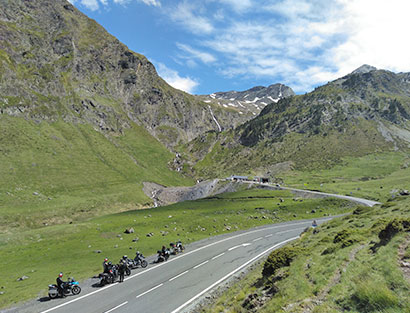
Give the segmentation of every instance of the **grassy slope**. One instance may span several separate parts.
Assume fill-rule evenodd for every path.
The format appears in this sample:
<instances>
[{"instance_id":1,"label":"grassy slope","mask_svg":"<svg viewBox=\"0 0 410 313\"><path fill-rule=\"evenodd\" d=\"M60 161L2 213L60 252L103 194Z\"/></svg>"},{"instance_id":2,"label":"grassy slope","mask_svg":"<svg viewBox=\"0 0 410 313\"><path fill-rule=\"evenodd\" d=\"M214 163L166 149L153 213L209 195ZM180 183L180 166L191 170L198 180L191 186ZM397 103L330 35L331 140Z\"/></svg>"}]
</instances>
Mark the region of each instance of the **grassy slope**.
<instances>
[{"instance_id":1,"label":"grassy slope","mask_svg":"<svg viewBox=\"0 0 410 313\"><path fill-rule=\"evenodd\" d=\"M8 306L34 297L44 292L48 282L54 281L56 273L64 271L67 276L73 276L80 280L100 272L102 259L106 256L115 261L125 254L132 255L137 249L148 255L153 254L162 244L166 244L179 238L186 243L226 232L226 225L231 227L230 231L248 228L269 223L295 219L314 218L328 214L338 214L352 209L351 204L336 199L311 199L295 202L291 193L284 191L249 190L196 201L190 201L150 210L135 210L101 217L82 222L65 225L57 225L8 234L0 235L0 246L2 257L0 272L3 273L1 285L6 293L0 297L0 307ZM133 227L136 234L129 235L123 234L126 227ZM28 275L29 279L22 281L16 280L23 275ZM155 232L153 237L145 237L148 232ZM140 238L137 244L131 241L137 236ZM160 231L170 232L165 236L161 236ZM94 250L102 250L102 254L96 254ZM317 213L309 213L314 207Z\"/></svg>"},{"instance_id":2,"label":"grassy slope","mask_svg":"<svg viewBox=\"0 0 410 313\"><path fill-rule=\"evenodd\" d=\"M384 205L370 209L362 210L358 215L350 215L336 219L320 227L314 232L310 230L298 241L291 246L304 249L289 265L278 269L274 275L281 274L284 278L275 283L278 292L261 307L257 307L257 312L338 312L344 311L355 312L410 312L410 281L405 279L398 265L398 253L399 245L410 240L409 233L399 233L384 245L381 245L374 253L370 248L380 242L378 234L388 222L395 218L410 218L410 198L401 197L392 202L388 202ZM202 312L249 312L249 308L245 309L242 305L249 294L262 295L264 286L268 285L267 277L261 278L261 266L250 273L248 277L228 290L212 306L205 308ZM342 249L341 242L334 243L334 238L345 230L347 234L347 241L353 241ZM406 257L410 259L410 248L407 247Z\"/></svg>"},{"instance_id":3,"label":"grassy slope","mask_svg":"<svg viewBox=\"0 0 410 313\"><path fill-rule=\"evenodd\" d=\"M0 116L0 125L0 213L2 217L0 224L0 231L5 231L17 227L34 227L43 226L43 223L52 224L79 220L104 213L139 207L151 200L142 193L142 181L153 181L166 185L188 185L191 181L168 169L168 163L172 158L172 154L142 128L134 124L131 129L126 130L124 135L106 137L101 133L94 130L88 125L65 123L61 121L50 123L44 122L38 123L8 116Z\"/></svg>"},{"instance_id":4,"label":"grassy slope","mask_svg":"<svg viewBox=\"0 0 410 313\"><path fill-rule=\"evenodd\" d=\"M284 174L283 179L284 183L299 188L317 190L328 192L338 193L382 201L386 201L393 194L402 189L410 189L410 155L405 153L397 152L372 154L357 158L344 158L342 164L326 170L304 171L295 171Z\"/></svg>"}]
</instances>

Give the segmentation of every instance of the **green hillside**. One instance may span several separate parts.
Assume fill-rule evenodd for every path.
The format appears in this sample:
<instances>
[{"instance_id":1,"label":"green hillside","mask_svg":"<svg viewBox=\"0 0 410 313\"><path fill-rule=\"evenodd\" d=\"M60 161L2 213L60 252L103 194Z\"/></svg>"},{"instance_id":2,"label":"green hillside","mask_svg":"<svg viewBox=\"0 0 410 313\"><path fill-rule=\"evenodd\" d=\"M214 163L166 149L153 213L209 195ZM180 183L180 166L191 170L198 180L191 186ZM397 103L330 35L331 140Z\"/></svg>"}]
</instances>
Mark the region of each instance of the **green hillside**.
<instances>
[{"instance_id":1,"label":"green hillside","mask_svg":"<svg viewBox=\"0 0 410 313\"><path fill-rule=\"evenodd\" d=\"M378 207L356 210L350 215L333 220L315 229L311 229L303 234L300 240L272 252L267 261L232 286L211 305L203 308L200 312L224 312L228 313L255 312L310 312L314 313L329 312L381 312L398 313L410 311L410 278L408 270L402 263L410 261L410 197L395 198L396 199Z\"/></svg>"},{"instance_id":2,"label":"green hillside","mask_svg":"<svg viewBox=\"0 0 410 313\"><path fill-rule=\"evenodd\" d=\"M0 309L46 293L47 284L55 281L55 275L61 271L80 280L86 279L101 272L101 262L105 256L116 262L123 254L134 255L137 249L149 256L155 253L161 246L179 238L186 244L212 236L272 223L306 218L311 219L330 214L334 215L347 212L357 207L352 203L336 199L303 199L303 201L293 201L294 196L291 192L251 189L195 201L187 201L173 205L146 210L135 210L93 218L83 221L75 221L71 224L53 225L36 229L21 229L17 231L0 234L0 247L2 258L0 270L3 274L0 286L5 293L0 296ZM124 234L125 229L133 227L136 233ZM25 274L29 279L18 281ZM153 237L145 236L152 231ZM317 208L312 214L311 207ZM137 236L139 241L132 242Z\"/></svg>"},{"instance_id":3,"label":"green hillside","mask_svg":"<svg viewBox=\"0 0 410 313\"><path fill-rule=\"evenodd\" d=\"M16 227L27 227L32 228L59 223L66 223L106 213L141 207L152 202L142 191L142 181L152 181L165 185L186 185L192 183L167 167L173 156L169 151L143 128L135 125L124 131L123 135L102 134L86 124L69 124L62 121L37 123L33 121L2 115L0 119L0 167L0 212L2 216L0 223L0 230L4 232Z\"/></svg>"}]
</instances>

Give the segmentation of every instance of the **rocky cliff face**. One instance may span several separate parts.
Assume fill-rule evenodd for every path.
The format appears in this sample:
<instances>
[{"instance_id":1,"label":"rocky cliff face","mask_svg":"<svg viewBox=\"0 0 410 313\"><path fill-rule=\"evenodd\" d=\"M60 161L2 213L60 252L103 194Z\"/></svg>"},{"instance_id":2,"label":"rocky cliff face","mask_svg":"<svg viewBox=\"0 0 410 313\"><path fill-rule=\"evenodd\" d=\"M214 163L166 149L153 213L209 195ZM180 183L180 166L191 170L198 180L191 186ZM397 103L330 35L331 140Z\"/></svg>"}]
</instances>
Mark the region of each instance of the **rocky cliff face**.
<instances>
[{"instance_id":1,"label":"rocky cliff face","mask_svg":"<svg viewBox=\"0 0 410 313\"><path fill-rule=\"evenodd\" d=\"M276 103L281 99L295 95L294 91L289 87L285 85L277 83L267 87L259 86L254 87L245 91L216 92L210 95L197 96L206 103L210 103L217 104L222 107L237 110L244 120L249 120L259 114L264 107L271 103Z\"/></svg>"},{"instance_id":2,"label":"rocky cliff face","mask_svg":"<svg viewBox=\"0 0 410 313\"><path fill-rule=\"evenodd\" d=\"M53 121L60 119L72 123L84 123L91 124L100 132L119 134L132 123L143 125L153 135L170 148L179 142L189 141L205 131L225 129L237 124L238 112L202 102L190 95L171 87L157 75L155 68L145 57L130 50L107 32L93 20L89 19L66 0L44 0L40 1L20 0L0 0L0 114L19 116L38 121Z\"/></svg>"}]
</instances>

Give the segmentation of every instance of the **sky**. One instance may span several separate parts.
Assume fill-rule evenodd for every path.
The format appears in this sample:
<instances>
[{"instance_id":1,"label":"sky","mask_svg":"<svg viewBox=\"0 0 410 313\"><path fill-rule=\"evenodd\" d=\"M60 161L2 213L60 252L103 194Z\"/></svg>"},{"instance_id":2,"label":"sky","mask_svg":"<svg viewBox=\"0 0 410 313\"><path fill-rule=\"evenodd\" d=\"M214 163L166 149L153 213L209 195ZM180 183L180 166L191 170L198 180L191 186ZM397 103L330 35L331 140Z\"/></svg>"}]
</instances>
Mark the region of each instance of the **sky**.
<instances>
[{"instance_id":1,"label":"sky","mask_svg":"<svg viewBox=\"0 0 410 313\"><path fill-rule=\"evenodd\" d=\"M299 94L308 92L318 86L345 75L364 64L396 72L410 72L410 41L407 36L410 29L410 0L191 0L69 0L81 11L98 22L132 50L146 56L155 66L159 75L174 87L193 94L209 94L220 91L246 90L255 86L266 86L277 83L286 84Z\"/></svg>"}]
</instances>

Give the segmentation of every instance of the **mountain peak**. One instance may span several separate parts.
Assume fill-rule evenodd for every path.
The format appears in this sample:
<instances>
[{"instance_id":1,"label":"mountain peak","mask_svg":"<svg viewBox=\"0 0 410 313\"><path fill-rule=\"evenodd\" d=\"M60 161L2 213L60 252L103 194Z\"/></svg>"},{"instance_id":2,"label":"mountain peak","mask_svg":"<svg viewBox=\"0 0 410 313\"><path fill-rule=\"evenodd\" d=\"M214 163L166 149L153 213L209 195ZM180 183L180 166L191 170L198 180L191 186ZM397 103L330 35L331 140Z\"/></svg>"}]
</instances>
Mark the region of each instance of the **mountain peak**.
<instances>
[{"instance_id":1,"label":"mountain peak","mask_svg":"<svg viewBox=\"0 0 410 313\"><path fill-rule=\"evenodd\" d=\"M365 64L361 66L352 72L351 74L361 74L366 73L377 70L377 68L369 65L367 64Z\"/></svg>"}]
</instances>

